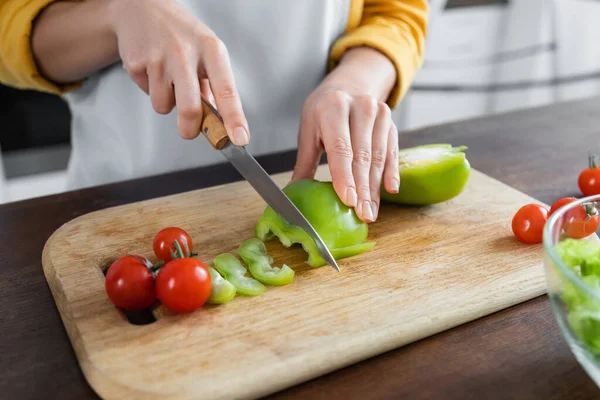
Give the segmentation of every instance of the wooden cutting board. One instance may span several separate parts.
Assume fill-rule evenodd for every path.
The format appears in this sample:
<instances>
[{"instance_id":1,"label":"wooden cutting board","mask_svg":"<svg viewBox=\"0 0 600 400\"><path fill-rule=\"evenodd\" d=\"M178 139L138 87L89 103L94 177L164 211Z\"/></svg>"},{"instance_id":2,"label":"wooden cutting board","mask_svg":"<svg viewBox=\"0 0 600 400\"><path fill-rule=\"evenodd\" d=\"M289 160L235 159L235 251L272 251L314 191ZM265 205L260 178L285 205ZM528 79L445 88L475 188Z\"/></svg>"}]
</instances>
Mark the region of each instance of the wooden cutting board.
<instances>
[{"instance_id":1,"label":"wooden cutting board","mask_svg":"<svg viewBox=\"0 0 600 400\"><path fill-rule=\"evenodd\" d=\"M103 271L119 256L133 252L153 258L152 239L156 232L167 226L178 226L190 232L200 258L208 264L218 253L233 252L242 241L254 235L254 226L266 204L245 181L102 210L75 219L58 229L48 241L43 252L44 271L83 372L94 390L103 398L122 399L237 399L263 396L543 294L545 290L541 245L525 246L512 237L510 222L514 213L522 204L538 201L475 170L463 194L446 203L422 208L382 205L379 221L370 225L369 239L378 242L370 252L340 261L341 274L327 266L314 270L303 263L307 255L299 248L286 249L277 242L269 242L267 248L278 266L285 262L297 272L293 283L283 287L271 287L260 297L237 296L230 304L206 307L188 315L175 315L156 308L156 322L136 326L111 304L105 293ZM329 181L327 166L321 166L316 178ZM291 173L273 176L280 185L287 183Z\"/></svg>"}]
</instances>

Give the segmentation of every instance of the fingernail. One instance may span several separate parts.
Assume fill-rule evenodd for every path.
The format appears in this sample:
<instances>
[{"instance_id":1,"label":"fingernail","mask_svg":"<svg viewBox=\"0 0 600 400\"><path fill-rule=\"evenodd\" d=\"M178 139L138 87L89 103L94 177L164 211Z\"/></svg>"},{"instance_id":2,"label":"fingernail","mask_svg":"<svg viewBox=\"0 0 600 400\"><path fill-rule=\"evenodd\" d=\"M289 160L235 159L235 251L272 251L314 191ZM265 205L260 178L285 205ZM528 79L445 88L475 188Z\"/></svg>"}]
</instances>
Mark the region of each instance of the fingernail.
<instances>
[{"instance_id":1,"label":"fingernail","mask_svg":"<svg viewBox=\"0 0 600 400\"><path fill-rule=\"evenodd\" d=\"M378 215L378 206L375 202L371 202L371 206L373 215L373 220L376 220Z\"/></svg>"},{"instance_id":2,"label":"fingernail","mask_svg":"<svg viewBox=\"0 0 600 400\"><path fill-rule=\"evenodd\" d=\"M348 206L351 207L356 207L358 202L356 190L353 188L351 187L347 189L347 198Z\"/></svg>"},{"instance_id":3,"label":"fingernail","mask_svg":"<svg viewBox=\"0 0 600 400\"><path fill-rule=\"evenodd\" d=\"M399 180L396 178L392 178L392 190L394 193L398 193L399 191Z\"/></svg>"},{"instance_id":4,"label":"fingernail","mask_svg":"<svg viewBox=\"0 0 600 400\"><path fill-rule=\"evenodd\" d=\"M362 204L362 213L364 220L369 221L373 221L373 214L370 203L371 202L365 201Z\"/></svg>"},{"instance_id":5,"label":"fingernail","mask_svg":"<svg viewBox=\"0 0 600 400\"><path fill-rule=\"evenodd\" d=\"M245 129L244 128L240 126L241 127L236 127L233 131L233 141L235 145L242 146L246 145L248 141L249 136Z\"/></svg>"}]
</instances>

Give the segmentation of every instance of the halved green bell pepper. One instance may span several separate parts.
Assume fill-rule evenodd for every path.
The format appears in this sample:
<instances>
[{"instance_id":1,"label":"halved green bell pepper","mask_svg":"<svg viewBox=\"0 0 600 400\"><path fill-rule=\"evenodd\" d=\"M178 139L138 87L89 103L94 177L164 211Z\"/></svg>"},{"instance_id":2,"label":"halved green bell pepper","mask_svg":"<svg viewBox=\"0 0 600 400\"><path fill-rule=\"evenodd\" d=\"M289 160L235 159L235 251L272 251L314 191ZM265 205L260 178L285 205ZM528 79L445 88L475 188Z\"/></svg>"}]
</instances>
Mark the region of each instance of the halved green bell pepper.
<instances>
[{"instance_id":1,"label":"halved green bell pepper","mask_svg":"<svg viewBox=\"0 0 600 400\"><path fill-rule=\"evenodd\" d=\"M230 282L223 278L215 268L209 266L208 268L210 273L212 285L211 293L207 301L208 303L213 304L221 304L226 303L230 301L235 297L237 290L235 286Z\"/></svg>"},{"instance_id":2,"label":"halved green bell pepper","mask_svg":"<svg viewBox=\"0 0 600 400\"><path fill-rule=\"evenodd\" d=\"M295 272L285 264L280 268L272 267L273 259L267 254L267 250L262 240L255 238L244 240L238 249L238 254L248 266L253 277L264 284L275 286L279 286L286 285L292 282Z\"/></svg>"},{"instance_id":3,"label":"halved green bell pepper","mask_svg":"<svg viewBox=\"0 0 600 400\"><path fill-rule=\"evenodd\" d=\"M365 252L374 246L375 242L365 242L368 234L368 226L357 217L353 209L344 205L337 195L331 182L324 182L311 179L304 179L292 183L286 186L283 191L303 214L319 234L335 259L339 259L356 255ZM264 241L277 237L286 248L295 243L300 243L308 254L307 264L313 267L320 267L326 264L321 256L313 239L302 229L289 223L280 217L271 207L267 206L257 224L256 229L257 237Z\"/></svg>"},{"instance_id":4,"label":"halved green bell pepper","mask_svg":"<svg viewBox=\"0 0 600 400\"><path fill-rule=\"evenodd\" d=\"M214 266L219 273L236 288L238 293L249 296L256 296L261 294L267 289L264 285L251 277L246 276L247 270L241 263L236 256L230 253L223 253L214 258Z\"/></svg>"},{"instance_id":5,"label":"halved green bell pepper","mask_svg":"<svg viewBox=\"0 0 600 400\"><path fill-rule=\"evenodd\" d=\"M428 205L447 201L459 195L465 187L469 177L471 168L464 152L466 146L454 147L449 144L431 144L402 149L399 152L399 168L400 186L399 193L393 194L388 193L382 185L381 192L382 201L411 205Z\"/></svg>"}]
</instances>

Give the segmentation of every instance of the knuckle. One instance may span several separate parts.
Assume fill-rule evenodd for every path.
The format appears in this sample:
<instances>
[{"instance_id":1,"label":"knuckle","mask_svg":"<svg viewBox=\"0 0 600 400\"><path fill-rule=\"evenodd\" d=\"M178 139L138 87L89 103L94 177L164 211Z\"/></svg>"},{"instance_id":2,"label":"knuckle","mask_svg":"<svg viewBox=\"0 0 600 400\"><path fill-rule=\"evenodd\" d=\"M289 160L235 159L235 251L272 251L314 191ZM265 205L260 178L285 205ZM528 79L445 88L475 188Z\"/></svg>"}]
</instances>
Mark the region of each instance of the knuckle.
<instances>
[{"instance_id":1,"label":"knuckle","mask_svg":"<svg viewBox=\"0 0 600 400\"><path fill-rule=\"evenodd\" d=\"M359 184L361 185L357 185L357 191L358 197L362 199L367 198L369 198L371 193L371 189L369 185L365 184Z\"/></svg>"},{"instance_id":2,"label":"knuckle","mask_svg":"<svg viewBox=\"0 0 600 400\"><path fill-rule=\"evenodd\" d=\"M200 104L195 104L193 105L185 105L178 109L179 113L182 118L187 119L189 120L198 118L202 113L202 108Z\"/></svg>"},{"instance_id":3,"label":"knuckle","mask_svg":"<svg viewBox=\"0 0 600 400\"><path fill-rule=\"evenodd\" d=\"M342 113L345 109L349 99L349 97L344 91L336 90L328 93L324 96L322 102L325 104L319 104L318 107L319 110L322 110L326 107L331 108L338 113Z\"/></svg>"},{"instance_id":4,"label":"knuckle","mask_svg":"<svg viewBox=\"0 0 600 400\"><path fill-rule=\"evenodd\" d=\"M386 155L384 150L382 149L375 149L373 152L371 157L372 159L371 165L377 168L381 168L384 166L386 159Z\"/></svg>"},{"instance_id":5,"label":"knuckle","mask_svg":"<svg viewBox=\"0 0 600 400\"><path fill-rule=\"evenodd\" d=\"M238 96L237 91L235 87L232 83L228 82L225 82L219 89L216 93L215 92L216 97L227 100L233 100L237 99Z\"/></svg>"},{"instance_id":6,"label":"knuckle","mask_svg":"<svg viewBox=\"0 0 600 400\"><path fill-rule=\"evenodd\" d=\"M364 115L368 117L375 117L377 110L377 104L376 100L372 97L368 95L363 95L358 97L356 101L359 108Z\"/></svg>"},{"instance_id":7,"label":"knuckle","mask_svg":"<svg viewBox=\"0 0 600 400\"><path fill-rule=\"evenodd\" d=\"M348 141L341 137L335 138L335 140L329 152L344 159L352 159L353 153L351 145Z\"/></svg>"},{"instance_id":8,"label":"knuckle","mask_svg":"<svg viewBox=\"0 0 600 400\"><path fill-rule=\"evenodd\" d=\"M388 152L390 159L395 160L397 160L399 156L398 153L398 149L395 147L397 146L392 146L388 151Z\"/></svg>"},{"instance_id":9,"label":"knuckle","mask_svg":"<svg viewBox=\"0 0 600 400\"><path fill-rule=\"evenodd\" d=\"M166 115L170 113L173 107L172 105L167 103L167 102L156 102L152 105L157 113Z\"/></svg>"},{"instance_id":10,"label":"knuckle","mask_svg":"<svg viewBox=\"0 0 600 400\"><path fill-rule=\"evenodd\" d=\"M202 43L205 48L212 54L218 56L227 54L227 50L226 46L223 41L216 36L212 35L205 35L202 39Z\"/></svg>"},{"instance_id":11,"label":"knuckle","mask_svg":"<svg viewBox=\"0 0 600 400\"><path fill-rule=\"evenodd\" d=\"M188 60L193 51L193 49L192 45L188 42L184 41L177 41L173 43L172 48L174 58L182 60Z\"/></svg>"},{"instance_id":12,"label":"knuckle","mask_svg":"<svg viewBox=\"0 0 600 400\"><path fill-rule=\"evenodd\" d=\"M371 163L372 155L371 157L371 152L365 148L361 148L354 152L353 162L358 166L369 166Z\"/></svg>"},{"instance_id":13,"label":"knuckle","mask_svg":"<svg viewBox=\"0 0 600 400\"><path fill-rule=\"evenodd\" d=\"M148 68L153 70L160 71L162 70L165 64L165 60L162 54L157 54L149 57L147 64Z\"/></svg>"},{"instance_id":14,"label":"knuckle","mask_svg":"<svg viewBox=\"0 0 600 400\"><path fill-rule=\"evenodd\" d=\"M132 75L136 75L145 74L146 72L146 63L141 59L136 58L132 59L129 59L124 61L124 68Z\"/></svg>"},{"instance_id":15,"label":"knuckle","mask_svg":"<svg viewBox=\"0 0 600 400\"><path fill-rule=\"evenodd\" d=\"M379 101L377 103L377 114L378 118L387 119L391 118L391 110L389 106L385 102Z\"/></svg>"}]
</instances>

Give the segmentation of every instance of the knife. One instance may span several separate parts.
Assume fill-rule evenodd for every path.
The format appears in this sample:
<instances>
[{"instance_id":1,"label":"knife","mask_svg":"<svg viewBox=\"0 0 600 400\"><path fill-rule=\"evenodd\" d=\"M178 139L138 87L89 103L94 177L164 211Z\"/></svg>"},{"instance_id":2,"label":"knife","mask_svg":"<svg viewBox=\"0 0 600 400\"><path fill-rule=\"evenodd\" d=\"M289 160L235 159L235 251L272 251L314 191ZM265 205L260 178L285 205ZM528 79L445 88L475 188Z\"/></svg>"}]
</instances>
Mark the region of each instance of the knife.
<instances>
[{"instance_id":1,"label":"knife","mask_svg":"<svg viewBox=\"0 0 600 400\"><path fill-rule=\"evenodd\" d=\"M217 110L202 96L202 102L203 114L201 124L201 133L207 138L211 145L223 155L250 184L272 209L290 224L298 226L308 233L315 242L321 256L327 263L339 272L339 267L331 253L319 235L310 223L271 178L251 154L243 147L234 145L229 139L221 117Z\"/></svg>"}]
</instances>

